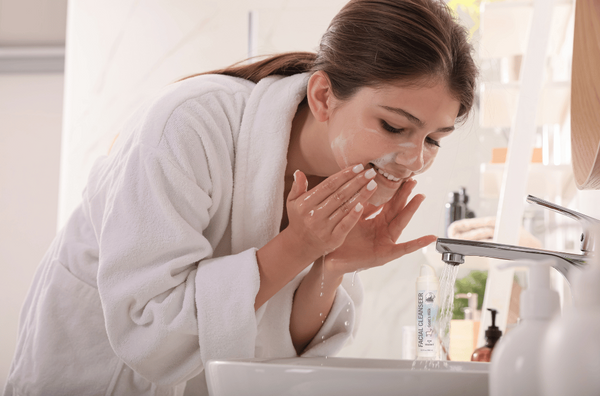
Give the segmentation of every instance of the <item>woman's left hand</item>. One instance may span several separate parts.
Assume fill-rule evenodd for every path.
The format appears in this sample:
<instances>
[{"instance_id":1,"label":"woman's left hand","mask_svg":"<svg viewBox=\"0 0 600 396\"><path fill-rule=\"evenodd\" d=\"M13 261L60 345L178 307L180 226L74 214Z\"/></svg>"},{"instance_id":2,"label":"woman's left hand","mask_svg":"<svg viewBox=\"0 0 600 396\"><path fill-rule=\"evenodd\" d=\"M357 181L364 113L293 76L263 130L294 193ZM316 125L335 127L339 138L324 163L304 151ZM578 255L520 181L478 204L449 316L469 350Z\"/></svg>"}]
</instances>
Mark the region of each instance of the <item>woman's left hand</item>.
<instances>
[{"instance_id":1,"label":"woman's left hand","mask_svg":"<svg viewBox=\"0 0 600 396\"><path fill-rule=\"evenodd\" d=\"M324 270L336 276L381 265L429 245L437 239L434 235L429 235L403 243L396 243L404 229L418 208L425 198L422 194L415 195L408 203L408 199L417 182L413 179L409 179L401 186L391 200L383 206L381 213L371 219L366 219L369 215L366 210L364 215L346 237L344 243L334 251L326 256Z\"/></svg>"}]
</instances>

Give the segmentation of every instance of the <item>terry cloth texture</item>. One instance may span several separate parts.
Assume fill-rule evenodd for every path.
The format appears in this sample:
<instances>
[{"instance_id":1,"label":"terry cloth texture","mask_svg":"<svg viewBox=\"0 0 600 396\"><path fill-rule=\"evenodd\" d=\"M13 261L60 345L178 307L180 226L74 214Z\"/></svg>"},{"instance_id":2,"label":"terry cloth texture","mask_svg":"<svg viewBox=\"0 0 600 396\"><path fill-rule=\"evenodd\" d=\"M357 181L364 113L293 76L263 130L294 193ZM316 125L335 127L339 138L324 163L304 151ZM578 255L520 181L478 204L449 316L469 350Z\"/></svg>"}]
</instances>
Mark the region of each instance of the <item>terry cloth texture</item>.
<instances>
[{"instance_id":1,"label":"terry cloth texture","mask_svg":"<svg viewBox=\"0 0 600 396\"><path fill-rule=\"evenodd\" d=\"M292 299L306 269L255 313L254 302L260 282L255 252L278 233L283 211L284 175L292 119L305 94L308 74L267 77L257 84L237 78L217 75L198 76L171 85L153 101L143 106L122 129L109 155L99 159L93 167L81 203L56 238L39 267L22 311L17 349L4 395L159 395L206 394L205 386L185 387L188 381L202 382L204 365L210 359L296 356L289 332ZM308 356L335 355L352 336L363 291L359 283L351 287L349 275L338 289L333 307L317 337L304 354Z\"/></svg>"}]
</instances>

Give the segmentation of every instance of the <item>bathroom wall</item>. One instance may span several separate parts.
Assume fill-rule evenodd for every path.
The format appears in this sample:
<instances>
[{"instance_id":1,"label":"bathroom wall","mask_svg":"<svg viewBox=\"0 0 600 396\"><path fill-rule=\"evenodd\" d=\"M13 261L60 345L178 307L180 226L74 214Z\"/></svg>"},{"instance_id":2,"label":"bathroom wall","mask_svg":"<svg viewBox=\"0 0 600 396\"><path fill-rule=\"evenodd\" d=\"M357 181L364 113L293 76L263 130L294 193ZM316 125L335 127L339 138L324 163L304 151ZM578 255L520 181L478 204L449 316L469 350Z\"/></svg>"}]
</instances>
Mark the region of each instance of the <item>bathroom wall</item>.
<instances>
[{"instance_id":1,"label":"bathroom wall","mask_svg":"<svg viewBox=\"0 0 600 396\"><path fill-rule=\"evenodd\" d=\"M0 394L4 387L5 379L14 353L19 312L35 270L56 232L57 220L60 145L62 126L63 92L64 79L63 72L67 0L0 0Z\"/></svg>"},{"instance_id":2,"label":"bathroom wall","mask_svg":"<svg viewBox=\"0 0 600 396\"><path fill-rule=\"evenodd\" d=\"M346 1L342 0L317 1L237 0L222 1L158 0L142 2L131 0L115 0L102 2L84 0L69 3L66 72L65 111L60 196L59 223L63 223L77 204L89 170L97 156L105 153L125 118L147 98L166 85L186 76L223 67L248 58L249 10L255 10L258 17L255 41L258 54L297 50L315 50L330 20Z\"/></svg>"},{"instance_id":3,"label":"bathroom wall","mask_svg":"<svg viewBox=\"0 0 600 396\"><path fill-rule=\"evenodd\" d=\"M19 312L35 270L55 234L57 221L59 164L62 119L63 73L37 74L0 74L0 389L4 389L4 383L14 352Z\"/></svg>"}]
</instances>

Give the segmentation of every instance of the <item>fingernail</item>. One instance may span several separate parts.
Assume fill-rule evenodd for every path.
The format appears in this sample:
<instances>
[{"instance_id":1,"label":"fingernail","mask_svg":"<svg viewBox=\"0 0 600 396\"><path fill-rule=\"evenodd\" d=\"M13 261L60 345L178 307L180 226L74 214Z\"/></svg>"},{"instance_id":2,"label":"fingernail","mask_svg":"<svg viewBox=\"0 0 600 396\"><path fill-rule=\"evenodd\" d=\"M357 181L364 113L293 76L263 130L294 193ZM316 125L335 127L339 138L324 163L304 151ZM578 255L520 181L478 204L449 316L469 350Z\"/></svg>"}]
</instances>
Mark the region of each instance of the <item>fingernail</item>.
<instances>
[{"instance_id":1,"label":"fingernail","mask_svg":"<svg viewBox=\"0 0 600 396\"><path fill-rule=\"evenodd\" d=\"M355 211L358 212L359 212L363 209L363 205L359 202L355 207Z\"/></svg>"},{"instance_id":2,"label":"fingernail","mask_svg":"<svg viewBox=\"0 0 600 396\"><path fill-rule=\"evenodd\" d=\"M361 164L360 164L358 165L357 165L352 168L353 172L357 174L361 172L364 168L365 167Z\"/></svg>"},{"instance_id":3,"label":"fingernail","mask_svg":"<svg viewBox=\"0 0 600 396\"><path fill-rule=\"evenodd\" d=\"M376 188L377 184L374 180L371 180L367 185L367 190L370 191L374 190Z\"/></svg>"},{"instance_id":4,"label":"fingernail","mask_svg":"<svg viewBox=\"0 0 600 396\"><path fill-rule=\"evenodd\" d=\"M371 168L365 173L365 177L368 179L371 179L375 177L377 173L373 168Z\"/></svg>"},{"instance_id":5,"label":"fingernail","mask_svg":"<svg viewBox=\"0 0 600 396\"><path fill-rule=\"evenodd\" d=\"M295 183L296 179L296 175L299 170L296 170L293 175L294 181Z\"/></svg>"}]
</instances>

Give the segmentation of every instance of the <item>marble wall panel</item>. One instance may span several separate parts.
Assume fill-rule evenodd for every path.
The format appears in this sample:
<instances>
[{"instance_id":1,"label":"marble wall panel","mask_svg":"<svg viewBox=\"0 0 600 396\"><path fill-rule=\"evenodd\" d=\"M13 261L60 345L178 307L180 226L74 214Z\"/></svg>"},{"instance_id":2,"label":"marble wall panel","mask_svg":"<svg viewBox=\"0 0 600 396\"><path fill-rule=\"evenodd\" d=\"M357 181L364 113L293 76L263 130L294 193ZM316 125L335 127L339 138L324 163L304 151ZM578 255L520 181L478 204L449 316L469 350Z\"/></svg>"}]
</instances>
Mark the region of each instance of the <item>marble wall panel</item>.
<instances>
[{"instance_id":1,"label":"marble wall panel","mask_svg":"<svg viewBox=\"0 0 600 396\"><path fill-rule=\"evenodd\" d=\"M162 1L158 0L138 1L132 0L100 2L85 1L70 2L67 36L65 110L62 154L59 223L63 224L79 201L88 173L95 159L100 155L105 154L124 120L146 99L168 84L188 75L221 67L245 59L247 47L247 9L227 6L225 2L207 1Z\"/></svg>"}]
</instances>

